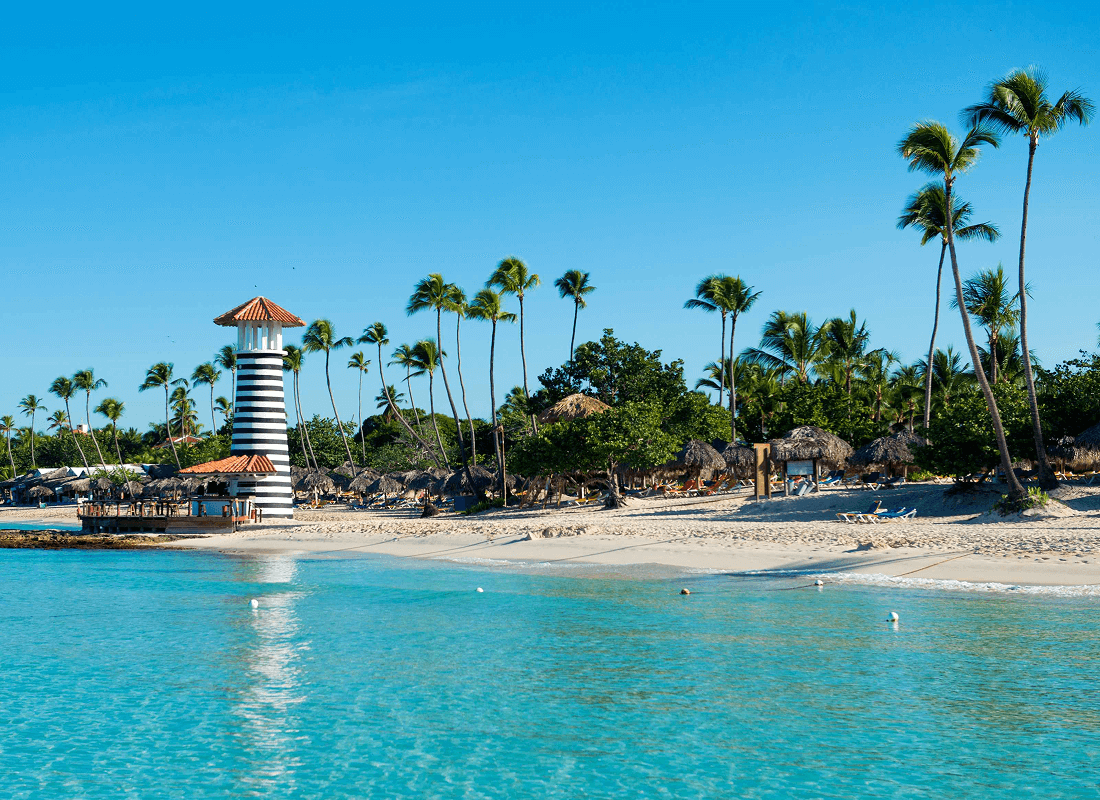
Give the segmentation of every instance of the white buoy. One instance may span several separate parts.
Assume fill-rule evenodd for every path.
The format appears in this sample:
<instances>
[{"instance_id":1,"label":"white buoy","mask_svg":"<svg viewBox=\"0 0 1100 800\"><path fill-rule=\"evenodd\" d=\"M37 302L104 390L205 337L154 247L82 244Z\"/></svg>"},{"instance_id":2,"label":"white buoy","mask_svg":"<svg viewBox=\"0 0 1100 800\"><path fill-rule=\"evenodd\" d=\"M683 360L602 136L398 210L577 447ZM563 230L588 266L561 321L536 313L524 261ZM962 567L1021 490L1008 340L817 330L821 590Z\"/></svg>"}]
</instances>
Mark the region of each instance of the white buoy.
<instances>
[{"instance_id":1,"label":"white buoy","mask_svg":"<svg viewBox=\"0 0 1100 800\"><path fill-rule=\"evenodd\" d=\"M815 580L814 585L819 587L824 585L824 584L823 580L819 579Z\"/></svg>"},{"instance_id":2,"label":"white buoy","mask_svg":"<svg viewBox=\"0 0 1100 800\"><path fill-rule=\"evenodd\" d=\"M259 601L254 598L250 600L250 606L254 609L258 609L259 607Z\"/></svg>"},{"instance_id":3,"label":"white buoy","mask_svg":"<svg viewBox=\"0 0 1100 800\"><path fill-rule=\"evenodd\" d=\"M479 593L483 593L483 591L484 591L482 587L477 587L476 592Z\"/></svg>"},{"instance_id":4,"label":"white buoy","mask_svg":"<svg viewBox=\"0 0 1100 800\"><path fill-rule=\"evenodd\" d=\"M889 622L893 622L895 623L899 621L899 615L895 612L890 612L887 618Z\"/></svg>"}]
</instances>

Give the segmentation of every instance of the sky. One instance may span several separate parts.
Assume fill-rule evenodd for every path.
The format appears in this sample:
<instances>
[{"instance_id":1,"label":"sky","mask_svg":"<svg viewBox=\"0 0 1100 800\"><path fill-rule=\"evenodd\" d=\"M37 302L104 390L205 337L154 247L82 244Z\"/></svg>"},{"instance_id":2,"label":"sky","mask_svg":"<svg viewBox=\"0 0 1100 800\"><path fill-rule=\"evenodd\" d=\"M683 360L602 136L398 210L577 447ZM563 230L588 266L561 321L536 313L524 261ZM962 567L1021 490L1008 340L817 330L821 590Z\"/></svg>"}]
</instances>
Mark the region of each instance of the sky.
<instances>
[{"instance_id":1,"label":"sky","mask_svg":"<svg viewBox=\"0 0 1100 800\"><path fill-rule=\"evenodd\" d=\"M737 350L757 344L761 327L772 310L806 311L816 323L855 308L879 345L911 362L927 354L938 248L894 227L903 202L927 179L908 172L895 144L916 120L939 119L957 128L957 114L1009 69L1040 64L1058 91L1077 87L1100 102L1100 63L1087 36L1100 22L1093 4L943 4L874 8L853 4L441 4L90 6L11 7L0 31L0 251L4 293L0 371L0 412L18 416L17 402L30 392L59 407L46 390L54 377L91 366L128 408L122 424L142 428L163 416L163 398L136 390L150 364L169 360L184 377L234 336L211 319L257 294L266 296L307 320L330 318L339 334L356 337L376 319L387 324L393 345L434 335L434 318L404 313L414 283L434 271L474 295L502 257L518 255L543 281L526 300L528 380L568 359L572 305L559 298L552 281L570 268L588 271L597 290L579 317L578 342L598 338L602 328L683 361L691 384L718 355L720 318L682 309L700 279L711 273L737 274L763 294L737 328ZM1028 228L1030 338L1039 359L1049 366L1097 346L1100 122L1067 129L1039 146ZM955 190L1005 234L999 243L959 246L962 273L1016 264L1027 147L1022 137L987 152ZM472 413L488 416L488 324L463 324L463 370ZM521 376L517 328L501 327L497 351L498 400ZM333 354L332 382L343 419L354 415L358 382L343 350ZM301 383L306 414L330 413L321 358L309 357ZM960 321L945 305L939 343L965 350ZM380 386L373 370L363 385L368 410ZM425 407L426 385L415 386L418 404ZM196 392L201 421L207 393ZM443 346L451 353L452 317Z\"/></svg>"}]
</instances>

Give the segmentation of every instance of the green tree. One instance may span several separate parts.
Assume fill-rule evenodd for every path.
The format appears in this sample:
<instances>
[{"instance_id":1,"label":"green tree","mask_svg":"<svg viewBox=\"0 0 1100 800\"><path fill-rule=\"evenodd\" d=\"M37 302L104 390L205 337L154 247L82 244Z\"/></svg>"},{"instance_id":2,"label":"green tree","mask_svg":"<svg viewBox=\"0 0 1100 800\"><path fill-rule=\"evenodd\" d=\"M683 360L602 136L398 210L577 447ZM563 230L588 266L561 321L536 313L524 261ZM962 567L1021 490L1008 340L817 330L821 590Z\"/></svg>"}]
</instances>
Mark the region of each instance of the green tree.
<instances>
[{"instance_id":1,"label":"green tree","mask_svg":"<svg viewBox=\"0 0 1100 800\"><path fill-rule=\"evenodd\" d=\"M106 417L111 422L112 437L114 442L119 465L124 464L121 448L118 441L117 424L123 415L125 410L125 406L124 402L116 398L106 398L97 405L96 412ZM122 481L128 487L129 481Z\"/></svg>"},{"instance_id":2,"label":"green tree","mask_svg":"<svg viewBox=\"0 0 1100 800\"><path fill-rule=\"evenodd\" d=\"M211 429L212 433L216 432L217 428L215 416L215 409L214 386L221 377L222 372L216 368L215 364L211 362L205 362L194 369L191 379L194 385L205 385L209 386L210 392L210 409L212 426Z\"/></svg>"},{"instance_id":3,"label":"green tree","mask_svg":"<svg viewBox=\"0 0 1100 800\"><path fill-rule=\"evenodd\" d=\"M539 275L531 272L523 261L514 256L509 256L501 261L486 283L486 288L497 288L503 294L515 294L519 304L520 342L521 360L523 376L523 387L525 399L530 400L525 352L525 338L524 331L525 313L524 304L526 293L540 285ZM537 433L538 427L535 416L532 412L530 419L532 430Z\"/></svg>"},{"instance_id":4,"label":"green tree","mask_svg":"<svg viewBox=\"0 0 1100 800\"><path fill-rule=\"evenodd\" d=\"M434 339L425 339L417 342L413 349L415 370L412 374L417 376L427 373L429 380L429 396L431 417L437 443L445 465L449 468L450 464L442 440L434 407L434 371L440 365L443 355ZM459 437L461 437L461 427L455 416L455 422Z\"/></svg>"},{"instance_id":5,"label":"green tree","mask_svg":"<svg viewBox=\"0 0 1100 800\"><path fill-rule=\"evenodd\" d=\"M231 372L231 402L236 403L236 374L238 365L237 358L237 351L235 346L231 344L226 344L215 354L214 364L223 368Z\"/></svg>"},{"instance_id":6,"label":"green tree","mask_svg":"<svg viewBox=\"0 0 1100 800\"><path fill-rule=\"evenodd\" d=\"M304 425L305 419L300 399L300 384L299 377L304 364L305 354L301 348L292 344L288 344L284 347L283 366L284 372L292 372L292 390L298 430L302 432L299 441L303 451L304 467L309 468L311 455L314 469L319 469L318 463L310 442L308 428Z\"/></svg>"},{"instance_id":7,"label":"green tree","mask_svg":"<svg viewBox=\"0 0 1100 800\"><path fill-rule=\"evenodd\" d=\"M459 379L461 399L470 435L470 450L471 460L476 463L476 440L473 420L469 411L462 370L461 347L461 321L469 314L469 305L464 291L452 283L448 306L448 310L456 315L456 370Z\"/></svg>"},{"instance_id":8,"label":"green tree","mask_svg":"<svg viewBox=\"0 0 1100 800\"><path fill-rule=\"evenodd\" d=\"M223 396L220 396L215 399L215 406L218 412L223 414L223 427L229 425L233 412L233 406L231 401L227 398Z\"/></svg>"},{"instance_id":9,"label":"green tree","mask_svg":"<svg viewBox=\"0 0 1100 800\"><path fill-rule=\"evenodd\" d=\"M90 433L93 428L91 423L90 394L101 388L106 388L108 384L105 380L96 378L92 367L74 374L73 381L75 388L86 392L86 420ZM93 436L93 442L95 445L101 466L106 473L106 464L98 440Z\"/></svg>"},{"instance_id":10,"label":"green tree","mask_svg":"<svg viewBox=\"0 0 1100 800\"><path fill-rule=\"evenodd\" d=\"M956 298L972 362L975 366L981 364L966 308L954 240L954 225L951 216L954 206L951 192L958 176L968 171L978 160L981 146L985 144L996 147L999 141L993 130L981 125L972 127L960 141L943 125L937 122L921 122L913 126L898 146L898 152L908 163L910 171L920 171L942 177L948 218L945 225L956 291ZM1026 492L1012 471L1012 462L996 398L980 365L974 372L986 401L1011 498L1018 502L1026 496Z\"/></svg>"},{"instance_id":11,"label":"green tree","mask_svg":"<svg viewBox=\"0 0 1100 800\"><path fill-rule=\"evenodd\" d=\"M927 362L923 359L916 364L918 372L927 385L930 381L933 388L933 397L942 408L950 407L952 399L974 385L975 381L974 373L963 363L961 355L948 346L946 351L937 349L934 355L931 372L927 368ZM926 411L925 418L929 418Z\"/></svg>"},{"instance_id":12,"label":"green tree","mask_svg":"<svg viewBox=\"0 0 1100 800\"><path fill-rule=\"evenodd\" d=\"M422 431L422 425L411 382L412 372L416 362L415 354L412 346L406 343L402 343L393 352L391 361L386 365L391 366L398 365L406 368L406 384L409 390L409 396L416 424L417 431Z\"/></svg>"},{"instance_id":13,"label":"green tree","mask_svg":"<svg viewBox=\"0 0 1100 800\"><path fill-rule=\"evenodd\" d=\"M950 406L940 411L932 420L928 437L934 444L930 447L920 448L915 455L917 464L920 468L936 474L954 476L958 482L987 473L997 466L1000 456L987 407L981 394L972 390L955 397ZM1031 458L1029 412L1025 391L1021 387L1003 382L994 388L1011 448L1023 458Z\"/></svg>"},{"instance_id":14,"label":"green tree","mask_svg":"<svg viewBox=\"0 0 1100 800\"><path fill-rule=\"evenodd\" d=\"M170 388L186 382L184 378L174 379L173 375L174 365L168 362L158 362L148 369L144 381L139 387L139 391L144 391L155 388L163 388L165 395L165 410L166 436L171 448L176 465L180 467L179 455L172 434L170 420Z\"/></svg>"},{"instance_id":15,"label":"green tree","mask_svg":"<svg viewBox=\"0 0 1100 800\"><path fill-rule=\"evenodd\" d=\"M491 415L494 449L498 472L501 496L504 496L506 467L505 456L501 449L501 433L498 429L497 409L495 397L495 343L498 323L515 323L516 315L503 309L503 294L487 288L479 291L469 309L468 313L471 318L489 321L491 325L491 336L489 370L489 381L491 405Z\"/></svg>"},{"instance_id":16,"label":"green tree","mask_svg":"<svg viewBox=\"0 0 1100 800\"><path fill-rule=\"evenodd\" d=\"M743 351L740 358L748 363L758 364L765 369L775 369L784 380L787 374L794 373L802 384L809 381L811 370L826 359L827 350L824 345L820 329L814 325L805 312L790 313L776 310L763 327L760 346Z\"/></svg>"},{"instance_id":17,"label":"green tree","mask_svg":"<svg viewBox=\"0 0 1100 800\"><path fill-rule=\"evenodd\" d=\"M67 419L72 420L70 405L70 401L76 392L76 387L72 380L65 376L60 376L51 383L48 391L64 401ZM74 444L75 444L81 460L86 470L90 468L79 441L70 422L69 430Z\"/></svg>"},{"instance_id":18,"label":"green tree","mask_svg":"<svg viewBox=\"0 0 1100 800\"><path fill-rule=\"evenodd\" d=\"M326 383L337 426L343 440L349 465L355 465L343 426L340 419L331 385L329 365L331 351L353 345L351 337L337 337L332 322L326 319L319 319L310 324L303 337L303 351L307 353L320 352L325 353L325 371Z\"/></svg>"},{"instance_id":19,"label":"green tree","mask_svg":"<svg viewBox=\"0 0 1100 800\"><path fill-rule=\"evenodd\" d=\"M596 287L590 284L590 273L576 269L568 271L555 281L554 285L558 289L561 299L570 298L574 304L574 316L570 344L570 361L573 357L576 331L579 310L587 306L586 296L595 291Z\"/></svg>"},{"instance_id":20,"label":"green tree","mask_svg":"<svg viewBox=\"0 0 1100 800\"><path fill-rule=\"evenodd\" d=\"M1019 321L1018 297L1011 295L1002 265L993 270L983 270L963 283L963 300L967 313L976 318L981 326L986 329L989 343L987 353L992 355L989 374L993 384L999 383L1000 378L997 359L998 341L1004 335L1014 332ZM952 308L958 308L957 301L951 301Z\"/></svg>"},{"instance_id":21,"label":"green tree","mask_svg":"<svg viewBox=\"0 0 1100 800\"><path fill-rule=\"evenodd\" d=\"M15 419L10 415L4 415L0 420L0 433L4 433L13 479L17 474L17 472L11 446L11 437L16 428Z\"/></svg>"},{"instance_id":22,"label":"green tree","mask_svg":"<svg viewBox=\"0 0 1100 800\"><path fill-rule=\"evenodd\" d=\"M65 429L69 427L69 423L67 415L64 410L55 410L47 419L47 430L57 430L57 436L60 437Z\"/></svg>"},{"instance_id":23,"label":"green tree","mask_svg":"<svg viewBox=\"0 0 1100 800\"><path fill-rule=\"evenodd\" d=\"M358 435L362 442L362 457L365 464L366 454L365 440L362 435L363 422L362 401L362 380L363 376L369 369L371 361L367 359L361 350L352 354L347 365L348 369L353 369L357 371L358 381L358 417L359 421L358 430Z\"/></svg>"},{"instance_id":24,"label":"green tree","mask_svg":"<svg viewBox=\"0 0 1100 800\"><path fill-rule=\"evenodd\" d=\"M868 352L867 348L870 341L870 333L865 323L859 323L855 309L851 309L849 318L838 317L827 320L819 330L825 355L823 365L835 364L842 377L845 390L851 397L853 376L867 368L874 354Z\"/></svg>"},{"instance_id":25,"label":"green tree","mask_svg":"<svg viewBox=\"0 0 1100 800\"><path fill-rule=\"evenodd\" d=\"M35 436L34 423L35 415L40 411L47 411L46 407L42 404L40 399L35 394L29 394L20 401L18 405L24 415L30 417L29 440L32 469L37 469L37 463L35 451Z\"/></svg>"}]
</instances>

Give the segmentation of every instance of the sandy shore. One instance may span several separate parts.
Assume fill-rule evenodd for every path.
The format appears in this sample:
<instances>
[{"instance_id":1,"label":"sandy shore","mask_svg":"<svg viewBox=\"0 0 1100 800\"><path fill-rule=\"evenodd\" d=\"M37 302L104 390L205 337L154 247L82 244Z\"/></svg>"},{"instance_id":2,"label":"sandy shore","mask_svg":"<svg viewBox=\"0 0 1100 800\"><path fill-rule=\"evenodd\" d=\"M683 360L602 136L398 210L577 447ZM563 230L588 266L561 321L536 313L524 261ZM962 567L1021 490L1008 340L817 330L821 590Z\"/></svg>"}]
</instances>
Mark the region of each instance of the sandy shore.
<instances>
[{"instance_id":1,"label":"sandy shore","mask_svg":"<svg viewBox=\"0 0 1100 800\"><path fill-rule=\"evenodd\" d=\"M657 564L690 569L730 571L793 570L816 574L845 573L1003 584L1100 586L1100 488L1066 486L1056 492L1060 502L1042 515L1003 521L983 514L999 496L993 491L951 497L942 485L916 484L890 491L826 490L819 495L754 502L744 495L719 498L637 499L621 510L583 509L500 511L468 517L447 514L424 520L413 510L365 511L299 509L294 522L250 527L235 533L179 541L174 545L232 552L288 552L318 554L380 553L408 557L618 565ZM876 498L887 508L916 507L920 516L911 521L852 526L835 520L837 511L865 511ZM75 512L71 509L0 510L0 522L71 519Z\"/></svg>"}]
</instances>

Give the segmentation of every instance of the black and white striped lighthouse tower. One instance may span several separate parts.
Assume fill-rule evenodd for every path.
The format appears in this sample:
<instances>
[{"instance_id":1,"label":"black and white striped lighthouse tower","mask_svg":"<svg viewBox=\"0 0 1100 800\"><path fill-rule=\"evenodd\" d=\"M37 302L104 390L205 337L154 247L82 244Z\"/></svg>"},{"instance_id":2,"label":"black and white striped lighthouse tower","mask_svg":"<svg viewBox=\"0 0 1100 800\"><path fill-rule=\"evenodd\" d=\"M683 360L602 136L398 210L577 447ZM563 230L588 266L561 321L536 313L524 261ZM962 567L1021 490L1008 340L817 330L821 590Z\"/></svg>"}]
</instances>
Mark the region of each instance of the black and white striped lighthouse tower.
<instances>
[{"instance_id":1,"label":"black and white striped lighthouse tower","mask_svg":"<svg viewBox=\"0 0 1100 800\"><path fill-rule=\"evenodd\" d=\"M283 327L304 327L303 320L263 297L257 297L216 318L214 322L219 325L237 328L237 383L234 401L231 455L266 455L277 470L274 475L241 477L231 487L232 494L242 497L252 497L256 507L262 510L264 517L293 518L293 496L290 477L283 372Z\"/></svg>"}]
</instances>

